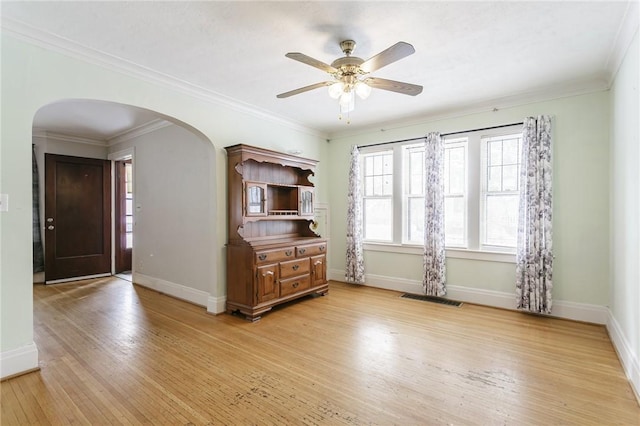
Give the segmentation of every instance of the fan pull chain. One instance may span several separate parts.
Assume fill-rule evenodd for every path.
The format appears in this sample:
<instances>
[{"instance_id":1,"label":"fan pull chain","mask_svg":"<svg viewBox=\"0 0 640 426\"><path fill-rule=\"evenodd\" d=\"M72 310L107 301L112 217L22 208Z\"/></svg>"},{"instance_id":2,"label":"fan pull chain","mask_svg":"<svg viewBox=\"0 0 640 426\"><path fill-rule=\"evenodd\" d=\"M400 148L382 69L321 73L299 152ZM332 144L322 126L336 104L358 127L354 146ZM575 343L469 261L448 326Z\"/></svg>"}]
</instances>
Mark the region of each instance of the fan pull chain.
<instances>
[{"instance_id":1,"label":"fan pull chain","mask_svg":"<svg viewBox=\"0 0 640 426\"><path fill-rule=\"evenodd\" d=\"M346 120L346 124L349 125L351 123L350 118L350 112L349 110L346 114L347 118ZM339 120L341 120L343 119L343 115L340 106L339 107Z\"/></svg>"}]
</instances>

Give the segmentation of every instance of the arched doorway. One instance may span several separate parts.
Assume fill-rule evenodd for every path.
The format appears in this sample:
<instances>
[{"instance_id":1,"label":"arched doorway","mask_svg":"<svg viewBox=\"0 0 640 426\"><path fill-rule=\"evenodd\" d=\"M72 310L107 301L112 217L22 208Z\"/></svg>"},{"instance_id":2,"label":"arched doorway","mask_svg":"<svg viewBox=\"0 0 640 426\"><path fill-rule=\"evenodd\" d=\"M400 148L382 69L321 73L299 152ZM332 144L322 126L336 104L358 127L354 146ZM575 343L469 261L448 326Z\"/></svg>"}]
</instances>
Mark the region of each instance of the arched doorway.
<instances>
[{"instance_id":1,"label":"arched doorway","mask_svg":"<svg viewBox=\"0 0 640 426\"><path fill-rule=\"evenodd\" d=\"M128 105L94 100L68 99L45 105L34 115L33 130L35 151L39 169L44 171L44 155L60 155L98 159L114 162L127 158L133 165L132 197L129 207L133 240L133 261L131 267L133 277L141 284L206 307L211 292L210 281L212 260L216 257L211 240L215 234L215 190L215 183L211 178L215 173L215 151L211 142L200 132L183 122L156 112ZM117 211L113 208L110 246L115 248ZM40 197L44 199L44 173L40 173ZM115 182L112 178L112 207L116 205ZM115 253L112 249L110 272L115 272ZM43 229L47 224L42 207L39 215ZM46 248L47 239L45 230L43 239Z\"/></svg>"}]
</instances>

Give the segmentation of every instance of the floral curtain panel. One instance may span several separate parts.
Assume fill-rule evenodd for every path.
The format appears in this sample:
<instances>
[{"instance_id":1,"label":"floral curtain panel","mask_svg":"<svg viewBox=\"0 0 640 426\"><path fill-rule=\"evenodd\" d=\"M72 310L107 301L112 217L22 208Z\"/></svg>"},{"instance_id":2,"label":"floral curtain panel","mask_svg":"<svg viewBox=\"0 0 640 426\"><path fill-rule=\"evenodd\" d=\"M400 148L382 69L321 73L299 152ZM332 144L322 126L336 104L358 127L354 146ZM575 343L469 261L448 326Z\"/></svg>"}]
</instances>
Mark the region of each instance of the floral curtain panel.
<instances>
[{"instance_id":1,"label":"floral curtain panel","mask_svg":"<svg viewBox=\"0 0 640 426\"><path fill-rule=\"evenodd\" d=\"M346 264L345 271L345 280L350 283L363 284L365 280L363 249L363 227L362 200L360 168L360 155L357 146L354 146L351 151L351 158L349 174L348 193L347 230Z\"/></svg>"},{"instance_id":2,"label":"floral curtain panel","mask_svg":"<svg viewBox=\"0 0 640 426\"><path fill-rule=\"evenodd\" d=\"M517 247L516 262L516 286L517 308L525 311L550 314L552 306L552 274L553 266L552 233L552 125L550 116L539 116L535 118L525 118L523 128L522 159Z\"/></svg>"},{"instance_id":3,"label":"floral curtain panel","mask_svg":"<svg viewBox=\"0 0 640 426\"><path fill-rule=\"evenodd\" d=\"M42 241L41 237L40 220L40 206L39 177L38 167L36 160L35 145L32 145L32 217L33 239L33 273L44 271L44 258Z\"/></svg>"},{"instance_id":4,"label":"floral curtain panel","mask_svg":"<svg viewBox=\"0 0 640 426\"><path fill-rule=\"evenodd\" d=\"M442 296L446 295L445 252L444 213L444 144L439 133L433 132L428 134L425 140L425 149L424 182L425 188L424 243L423 265L424 269L423 284L425 294L433 296Z\"/></svg>"}]
</instances>

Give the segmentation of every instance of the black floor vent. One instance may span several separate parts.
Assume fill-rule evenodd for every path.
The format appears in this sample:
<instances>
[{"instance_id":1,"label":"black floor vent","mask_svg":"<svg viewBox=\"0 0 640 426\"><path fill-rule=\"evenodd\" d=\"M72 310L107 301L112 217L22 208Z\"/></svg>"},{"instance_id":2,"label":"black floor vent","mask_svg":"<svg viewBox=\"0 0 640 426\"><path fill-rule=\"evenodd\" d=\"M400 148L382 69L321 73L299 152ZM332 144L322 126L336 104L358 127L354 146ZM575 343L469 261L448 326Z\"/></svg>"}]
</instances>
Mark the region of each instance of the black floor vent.
<instances>
[{"instance_id":1,"label":"black floor vent","mask_svg":"<svg viewBox=\"0 0 640 426\"><path fill-rule=\"evenodd\" d=\"M462 305L462 302L451 300L433 296L405 293L400 297L411 299L425 301L458 307Z\"/></svg>"}]
</instances>

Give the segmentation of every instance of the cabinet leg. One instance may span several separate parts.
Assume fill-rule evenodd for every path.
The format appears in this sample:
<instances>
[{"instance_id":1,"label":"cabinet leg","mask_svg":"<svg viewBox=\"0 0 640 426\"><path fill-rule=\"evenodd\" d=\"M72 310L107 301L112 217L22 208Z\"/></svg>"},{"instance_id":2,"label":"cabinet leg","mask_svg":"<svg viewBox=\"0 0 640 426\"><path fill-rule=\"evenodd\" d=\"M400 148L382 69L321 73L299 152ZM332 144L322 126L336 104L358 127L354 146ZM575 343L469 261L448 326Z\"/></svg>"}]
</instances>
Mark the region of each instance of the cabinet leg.
<instances>
[{"instance_id":1,"label":"cabinet leg","mask_svg":"<svg viewBox=\"0 0 640 426\"><path fill-rule=\"evenodd\" d=\"M261 315L255 315L245 314L245 319L251 322L256 322L260 320L261 319Z\"/></svg>"}]
</instances>

